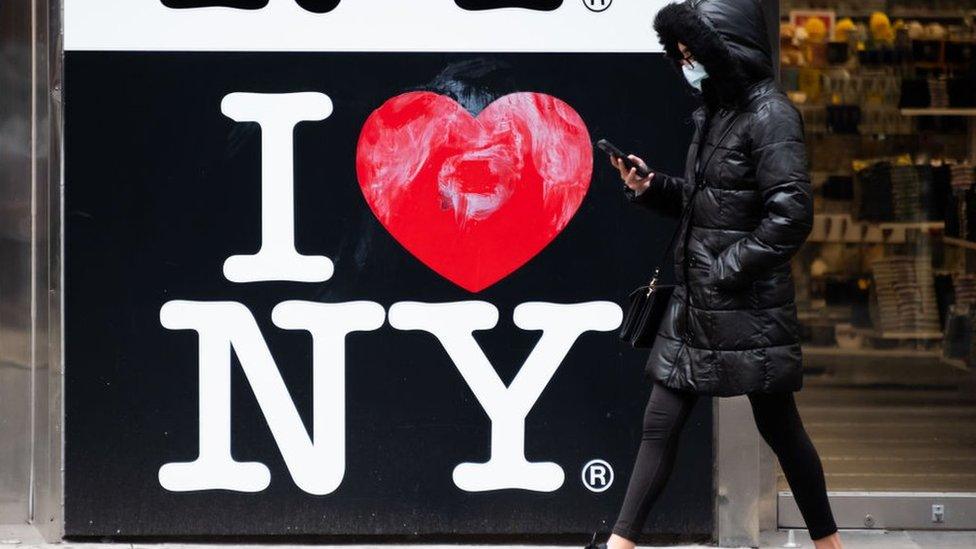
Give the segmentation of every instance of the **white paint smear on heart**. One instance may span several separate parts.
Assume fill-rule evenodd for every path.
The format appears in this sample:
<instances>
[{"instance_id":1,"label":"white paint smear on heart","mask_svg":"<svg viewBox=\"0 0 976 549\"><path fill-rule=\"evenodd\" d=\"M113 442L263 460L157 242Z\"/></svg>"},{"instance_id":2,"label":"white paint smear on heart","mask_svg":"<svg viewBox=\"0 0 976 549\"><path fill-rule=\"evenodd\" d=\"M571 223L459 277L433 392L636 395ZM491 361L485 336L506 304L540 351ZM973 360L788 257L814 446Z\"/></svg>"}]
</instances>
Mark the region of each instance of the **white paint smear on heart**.
<instances>
[{"instance_id":1,"label":"white paint smear on heart","mask_svg":"<svg viewBox=\"0 0 976 549\"><path fill-rule=\"evenodd\" d=\"M457 220L462 224L468 220L483 220L499 209L511 195L515 180L522 168L522 160L512 153L510 148L498 145L465 152L448 158L443 165L438 175L438 189L444 204L454 210ZM470 172L464 169L470 164L476 165L488 180L474 181L465 174ZM482 191L469 189L472 183L489 189Z\"/></svg>"},{"instance_id":2,"label":"white paint smear on heart","mask_svg":"<svg viewBox=\"0 0 976 549\"><path fill-rule=\"evenodd\" d=\"M531 149L532 159L538 172L542 176L543 192L543 200L547 203L556 198L562 207L553 220L555 226L559 231L566 226L575 214L578 204L566 199L567 194L577 191L578 182L574 178L591 158L587 158L576 149L565 146L564 142L567 132L576 133L575 129L579 127L579 115L568 105L549 96L534 96L526 94L519 94L506 97L513 103L522 103L521 108L514 109L526 117L524 121L528 129L528 138L532 140ZM559 120L559 124L552 124L553 119Z\"/></svg>"},{"instance_id":3,"label":"white paint smear on heart","mask_svg":"<svg viewBox=\"0 0 976 549\"><path fill-rule=\"evenodd\" d=\"M393 123L381 117L377 124L387 129L373 147L368 150L367 161L377 169L373 179L368 185L376 209L382 217L388 219L394 210L393 206L397 201L401 192L417 179L418 175L427 164L432 150L438 150L448 139L451 128L460 126L461 116L471 116L463 111L448 111L438 110L443 118L437 123L433 123L420 112L419 115L405 122L399 121ZM400 97L391 100L391 104L409 106L409 102ZM389 114L399 115L398 109L394 108ZM418 142L424 146L415 146Z\"/></svg>"}]
</instances>

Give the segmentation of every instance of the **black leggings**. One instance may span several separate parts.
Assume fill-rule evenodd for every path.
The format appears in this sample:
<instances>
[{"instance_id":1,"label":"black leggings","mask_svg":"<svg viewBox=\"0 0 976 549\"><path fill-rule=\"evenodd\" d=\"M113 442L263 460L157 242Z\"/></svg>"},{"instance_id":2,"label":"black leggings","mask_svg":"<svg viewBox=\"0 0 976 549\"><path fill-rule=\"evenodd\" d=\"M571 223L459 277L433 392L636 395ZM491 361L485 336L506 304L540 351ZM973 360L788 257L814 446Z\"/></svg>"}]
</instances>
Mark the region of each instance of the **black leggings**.
<instances>
[{"instance_id":1,"label":"black leggings","mask_svg":"<svg viewBox=\"0 0 976 549\"><path fill-rule=\"evenodd\" d=\"M831 535L837 531L828 500L823 472L820 459L804 428L791 391L785 393L749 395L757 427L762 436L776 454L812 538L816 540ZM652 506L663 488L673 468L679 434L697 398L696 394L673 391L655 382L645 410L642 439L621 511L612 533L636 542Z\"/></svg>"}]
</instances>

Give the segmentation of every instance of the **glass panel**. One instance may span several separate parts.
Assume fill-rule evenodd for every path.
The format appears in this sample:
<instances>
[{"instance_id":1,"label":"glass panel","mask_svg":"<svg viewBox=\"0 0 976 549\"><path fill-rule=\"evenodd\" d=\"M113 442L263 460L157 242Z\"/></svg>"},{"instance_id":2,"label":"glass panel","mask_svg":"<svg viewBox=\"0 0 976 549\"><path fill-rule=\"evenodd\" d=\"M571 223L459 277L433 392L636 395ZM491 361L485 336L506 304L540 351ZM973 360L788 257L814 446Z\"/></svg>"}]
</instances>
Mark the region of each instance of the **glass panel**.
<instances>
[{"instance_id":1,"label":"glass panel","mask_svg":"<svg viewBox=\"0 0 976 549\"><path fill-rule=\"evenodd\" d=\"M823 459L830 491L931 491L976 492L976 235L976 194L973 168L976 102L972 56L976 48L970 12L976 7L974 1L856 1L786 1L782 2L781 54L783 84L804 116L815 196L815 224L809 240L793 262L800 316L804 326L805 388L797 395L804 421ZM810 15L793 11L801 9L821 11ZM789 489L780 475L779 489Z\"/></svg>"}]
</instances>

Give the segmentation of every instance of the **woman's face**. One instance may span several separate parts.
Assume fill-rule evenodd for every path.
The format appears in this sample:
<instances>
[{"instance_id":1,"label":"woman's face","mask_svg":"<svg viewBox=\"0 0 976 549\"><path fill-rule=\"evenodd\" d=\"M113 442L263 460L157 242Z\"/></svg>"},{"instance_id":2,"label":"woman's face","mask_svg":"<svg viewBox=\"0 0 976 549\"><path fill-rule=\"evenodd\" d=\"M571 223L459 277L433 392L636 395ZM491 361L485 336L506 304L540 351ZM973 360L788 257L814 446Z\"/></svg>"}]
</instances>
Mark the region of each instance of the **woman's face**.
<instances>
[{"instance_id":1,"label":"woman's face","mask_svg":"<svg viewBox=\"0 0 976 549\"><path fill-rule=\"evenodd\" d=\"M683 59L679 61L681 65L690 65L694 62L694 58L689 49L682 43L678 42L677 46Z\"/></svg>"}]
</instances>

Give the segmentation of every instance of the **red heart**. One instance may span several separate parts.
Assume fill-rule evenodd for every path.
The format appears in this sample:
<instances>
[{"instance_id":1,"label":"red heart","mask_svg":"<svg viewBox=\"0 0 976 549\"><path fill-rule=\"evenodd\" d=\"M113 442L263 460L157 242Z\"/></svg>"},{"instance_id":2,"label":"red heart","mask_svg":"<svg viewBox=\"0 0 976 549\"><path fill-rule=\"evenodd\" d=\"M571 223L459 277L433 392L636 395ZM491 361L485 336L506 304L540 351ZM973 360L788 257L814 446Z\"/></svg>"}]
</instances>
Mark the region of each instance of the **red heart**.
<instances>
[{"instance_id":1,"label":"red heart","mask_svg":"<svg viewBox=\"0 0 976 549\"><path fill-rule=\"evenodd\" d=\"M410 92L391 98L369 116L360 135L357 153L357 174L364 195L372 211L394 238L418 259L445 278L470 291L479 292L517 270L547 246L565 228L578 209L589 187L593 162L590 137L582 119L566 102L542 93L515 93L499 98L474 117L451 98L430 92Z\"/></svg>"}]
</instances>

